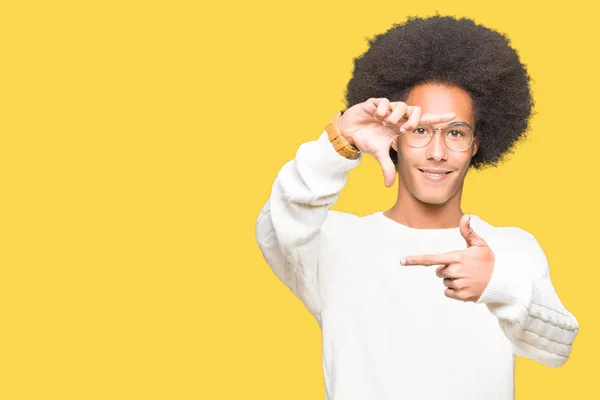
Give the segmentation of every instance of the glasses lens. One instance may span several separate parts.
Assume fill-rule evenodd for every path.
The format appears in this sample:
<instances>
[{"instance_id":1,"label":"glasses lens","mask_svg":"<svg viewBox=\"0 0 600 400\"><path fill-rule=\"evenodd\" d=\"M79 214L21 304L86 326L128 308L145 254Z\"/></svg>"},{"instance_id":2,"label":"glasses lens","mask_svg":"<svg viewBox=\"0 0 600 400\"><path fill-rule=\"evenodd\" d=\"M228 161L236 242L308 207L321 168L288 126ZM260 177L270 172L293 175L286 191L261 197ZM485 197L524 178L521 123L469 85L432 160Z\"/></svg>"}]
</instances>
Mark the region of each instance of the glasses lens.
<instances>
[{"instance_id":1,"label":"glasses lens","mask_svg":"<svg viewBox=\"0 0 600 400\"><path fill-rule=\"evenodd\" d=\"M408 145L414 147L424 147L430 142L431 136L430 132L427 128L419 127L414 130L405 133L405 137Z\"/></svg>"},{"instance_id":2,"label":"glasses lens","mask_svg":"<svg viewBox=\"0 0 600 400\"><path fill-rule=\"evenodd\" d=\"M473 133L471 129L466 126L461 125L457 126L450 126L444 130L444 137L446 145L452 150L457 151L463 151L469 148L472 143L473 139Z\"/></svg>"}]
</instances>

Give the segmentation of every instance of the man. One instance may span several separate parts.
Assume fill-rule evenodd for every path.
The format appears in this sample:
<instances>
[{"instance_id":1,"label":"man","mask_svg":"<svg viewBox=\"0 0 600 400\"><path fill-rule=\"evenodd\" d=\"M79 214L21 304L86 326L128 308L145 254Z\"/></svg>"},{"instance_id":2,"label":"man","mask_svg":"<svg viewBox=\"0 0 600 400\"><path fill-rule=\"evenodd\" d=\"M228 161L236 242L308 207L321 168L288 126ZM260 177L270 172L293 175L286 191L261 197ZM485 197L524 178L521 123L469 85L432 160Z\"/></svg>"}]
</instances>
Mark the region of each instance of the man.
<instances>
[{"instance_id":1,"label":"man","mask_svg":"<svg viewBox=\"0 0 600 400\"><path fill-rule=\"evenodd\" d=\"M259 216L256 228L257 239L267 263L318 320L323 336L323 364L327 399L437 399L514 399L514 370L515 354L555 368L566 363L580 325L562 303L552 285L545 253L531 234L517 227L494 227L478 216L464 214L460 208L463 185L468 169L496 165L526 132L533 104L527 72L504 36L469 20L435 16L431 18L413 18L370 41L370 49L355 61L355 69L346 94L348 109L335 115L317 140L300 145L295 158L284 165L277 176L270 197ZM391 187L398 173L398 198L391 208L362 217L330 210L346 183L348 172L359 165L364 153L374 156L382 166L385 184Z\"/></svg>"}]
</instances>

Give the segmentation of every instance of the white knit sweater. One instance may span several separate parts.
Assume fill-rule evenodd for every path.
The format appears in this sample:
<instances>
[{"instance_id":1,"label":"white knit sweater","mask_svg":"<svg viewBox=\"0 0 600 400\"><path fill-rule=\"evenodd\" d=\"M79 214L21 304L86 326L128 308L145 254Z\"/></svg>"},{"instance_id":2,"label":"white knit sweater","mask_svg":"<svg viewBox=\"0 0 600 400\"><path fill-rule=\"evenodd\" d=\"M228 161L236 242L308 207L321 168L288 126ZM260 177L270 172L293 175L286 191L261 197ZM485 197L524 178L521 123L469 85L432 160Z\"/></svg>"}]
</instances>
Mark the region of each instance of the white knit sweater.
<instances>
[{"instance_id":1,"label":"white knit sweater","mask_svg":"<svg viewBox=\"0 0 600 400\"><path fill-rule=\"evenodd\" d=\"M441 253L466 248L466 243L458 228L438 229L416 229L399 224L378 212L362 217L330 210L346 183L349 170L358 166L362 158L348 160L336 154L324 131L318 139L300 145L295 158L282 167L273 185L271 194L257 220L256 236L265 259L276 275L299 298L318 321L323 335L322 351L326 396L328 400L422 399L505 400L514 398L514 355L520 355L554 368L566 363L579 328L577 320L563 305L551 283L546 256L535 238L524 230L513 227L494 227L475 215L470 217L473 230L487 242L495 255L495 265L490 283L478 303L457 301L446 297L442 280L436 276L435 267L401 266L402 256Z\"/></svg>"}]
</instances>

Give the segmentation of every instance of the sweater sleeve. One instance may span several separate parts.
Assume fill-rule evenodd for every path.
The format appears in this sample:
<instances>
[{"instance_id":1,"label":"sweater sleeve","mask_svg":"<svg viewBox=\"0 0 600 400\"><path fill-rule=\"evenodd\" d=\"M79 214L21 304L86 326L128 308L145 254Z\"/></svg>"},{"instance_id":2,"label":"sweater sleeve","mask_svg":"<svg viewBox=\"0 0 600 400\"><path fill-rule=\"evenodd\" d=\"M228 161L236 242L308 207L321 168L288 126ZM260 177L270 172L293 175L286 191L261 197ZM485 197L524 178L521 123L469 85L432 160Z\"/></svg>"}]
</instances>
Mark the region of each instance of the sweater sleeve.
<instances>
[{"instance_id":1,"label":"sweater sleeve","mask_svg":"<svg viewBox=\"0 0 600 400\"><path fill-rule=\"evenodd\" d=\"M275 274L303 303L310 312L320 321L321 298L318 285L318 258L320 242L320 230L326 219L330 208L338 198L340 192L346 184L348 172L359 164L362 157L361 153L357 159L346 159L335 151L324 131L317 140L301 144L296 153L295 158L283 165L276 177L269 197L259 215L256 224L256 238L265 260Z\"/></svg>"},{"instance_id":2,"label":"sweater sleeve","mask_svg":"<svg viewBox=\"0 0 600 400\"><path fill-rule=\"evenodd\" d=\"M534 236L523 230L515 228L520 233L518 238L510 240L510 247L495 252L496 260L491 279L486 289L477 303L486 304L490 311L496 316L503 331L512 344L516 355L528 358L550 367L558 367L564 364L569 358L574 340L579 330L578 321L564 306L554 288L550 276L548 263L545 253Z\"/></svg>"}]
</instances>

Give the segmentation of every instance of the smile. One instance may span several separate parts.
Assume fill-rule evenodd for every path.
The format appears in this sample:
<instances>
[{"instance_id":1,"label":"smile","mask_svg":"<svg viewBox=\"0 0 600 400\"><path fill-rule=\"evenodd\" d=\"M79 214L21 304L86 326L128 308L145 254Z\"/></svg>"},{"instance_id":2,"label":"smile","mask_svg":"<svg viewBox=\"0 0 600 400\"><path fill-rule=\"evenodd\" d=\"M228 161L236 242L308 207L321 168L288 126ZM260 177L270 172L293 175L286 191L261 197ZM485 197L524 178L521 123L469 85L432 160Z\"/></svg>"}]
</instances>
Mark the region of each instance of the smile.
<instances>
[{"instance_id":1,"label":"smile","mask_svg":"<svg viewBox=\"0 0 600 400\"><path fill-rule=\"evenodd\" d=\"M446 178L452 171L443 171L423 170L419 169L419 171L423 174L425 178L431 181L438 182Z\"/></svg>"}]
</instances>

